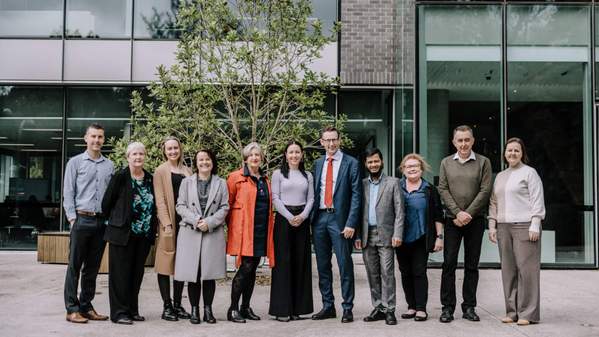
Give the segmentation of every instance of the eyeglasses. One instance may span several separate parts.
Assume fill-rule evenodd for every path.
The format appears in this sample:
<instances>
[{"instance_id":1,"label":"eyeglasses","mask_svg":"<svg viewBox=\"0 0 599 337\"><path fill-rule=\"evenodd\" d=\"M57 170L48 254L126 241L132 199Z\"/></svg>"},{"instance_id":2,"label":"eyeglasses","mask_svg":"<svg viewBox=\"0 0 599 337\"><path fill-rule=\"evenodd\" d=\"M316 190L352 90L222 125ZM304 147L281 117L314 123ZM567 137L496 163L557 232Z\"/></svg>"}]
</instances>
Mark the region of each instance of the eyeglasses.
<instances>
[{"instance_id":1,"label":"eyeglasses","mask_svg":"<svg viewBox=\"0 0 599 337\"><path fill-rule=\"evenodd\" d=\"M405 168L406 169L420 168L421 167L418 163L417 165L406 165Z\"/></svg>"},{"instance_id":2,"label":"eyeglasses","mask_svg":"<svg viewBox=\"0 0 599 337\"><path fill-rule=\"evenodd\" d=\"M325 143L333 143L338 141L340 139L336 138L332 138L334 139L320 139Z\"/></svg>"}]
</instances>

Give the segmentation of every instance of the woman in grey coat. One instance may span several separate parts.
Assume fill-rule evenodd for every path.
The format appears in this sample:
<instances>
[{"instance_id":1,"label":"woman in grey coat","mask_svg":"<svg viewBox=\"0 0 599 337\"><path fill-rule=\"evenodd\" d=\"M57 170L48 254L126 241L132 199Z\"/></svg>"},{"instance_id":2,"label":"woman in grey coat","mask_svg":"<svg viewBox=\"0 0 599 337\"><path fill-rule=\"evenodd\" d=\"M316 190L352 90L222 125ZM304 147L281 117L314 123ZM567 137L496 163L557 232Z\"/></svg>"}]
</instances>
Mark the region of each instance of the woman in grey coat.
<instances>
[{"instance_id":1,"label":"woman in grey coat","mask_svg":"<svg viewBox=\"0 0 599 337\"><path fill-rule=\"evenodd\" d=\"M197 152L195 158L196 174L186 178L182 181L176 206L176 210L182 219L177 243L175 267L175 280L188 282L188 293L192 308L190 322L194 324L200 324L199 311L200 293L203 287L204 314L203 321L210 323L216 323L211 307L215 291L215 280L225 278L226 272L225 239L223 226L229 209L228 200L228 189L225 181L216 175L217 169L217 163L215 155L209 150L204 149Z\"/></svg>"}]
</instances>

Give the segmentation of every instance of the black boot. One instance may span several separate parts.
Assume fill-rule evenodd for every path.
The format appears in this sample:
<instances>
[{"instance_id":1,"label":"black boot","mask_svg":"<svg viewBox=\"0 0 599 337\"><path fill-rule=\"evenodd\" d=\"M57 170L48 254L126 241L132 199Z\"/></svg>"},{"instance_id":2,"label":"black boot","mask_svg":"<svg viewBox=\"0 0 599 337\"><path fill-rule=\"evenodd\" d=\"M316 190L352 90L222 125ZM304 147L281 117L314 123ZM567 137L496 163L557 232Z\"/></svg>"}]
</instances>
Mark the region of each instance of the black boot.
<instances>
[{"instance_id":1,"label":"black boot","mask_svg":"<svg viewBox=\"0 0 599 337\"><path fill-rule=\"evenodd\" d=\"M217 323L216 322L216 320L213 314L211 306L207 305L205 305L204 308L204 313L203 320L208 323L211 324Z\"/></svg>"},{"instance_id":2,"label":"black boot","mask_svg":"<svg viewBox=\"0 0 599 337\"><path fill-rule=\"evenodd\" d=\"M174 302L174 310L178 318L183 319L190 319L191 317L189 313L185 311L185 310L181 305L180 303L176 302Z\"/></svg>"},{"instance_id":3,"label":"black boot","mask_svg":"<svg viewBox=\"0 0 599 337\"><path fill-rule=\"evenodd\" d=\"M237 309L231 308L230 307L227 313L227 320L235 323L246 323L246 321Z\"/></svg>"},{"instance_id":4,"label":"black boot","mask_svg":"<svg viewBox=\"0 0 599 337\"><path fill-rule=\"evenodd\" d=\"M256 315L253 311L251 307L247 306L242 306L239 311L242 317L249 320L260 320L260 317Z\"/></svg>"},{"instance_id":5,"label":"black boot","mask_svg":"<svg viewBox=\"0 0 599 337\"><path fill-rule=\"evenodd\" d=\"M173 308L172 304L170 300L168 300L168 301L164 303L163 310L161 318L164 320L171 321L178 321L177 315Z\"/></svg>"},{"instance_id":6,"label":"black boot","mask_svg":"<svg viewBox=\"0 0 599 337\"><path fill-rule=\"evenodd\" d=\"M195 324L200 324L201 322L199 315L199 306L192 306L191 309L190 323Z\"/></svg>"}]
</instances>

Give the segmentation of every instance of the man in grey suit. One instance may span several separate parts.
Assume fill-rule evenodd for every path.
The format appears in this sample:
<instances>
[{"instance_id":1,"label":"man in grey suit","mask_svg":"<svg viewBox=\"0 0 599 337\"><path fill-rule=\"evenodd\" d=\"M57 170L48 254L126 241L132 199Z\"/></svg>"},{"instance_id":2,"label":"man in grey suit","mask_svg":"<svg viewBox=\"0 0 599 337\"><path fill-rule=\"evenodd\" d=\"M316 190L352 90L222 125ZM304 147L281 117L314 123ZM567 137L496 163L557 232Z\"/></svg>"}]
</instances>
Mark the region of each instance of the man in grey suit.
<instances>
[{"instance_id":1,"label":"man in grey suit","mask_svg":"<svg viewBox=\"0 0 599 337\"><path fill-rule=\"evenodd\" d=\"M366 269L374 309L369 316L364 317L365 322L384 320L389 325L398 324L395 316L396 290L396 283L394 273L394 248L401 245L403 234L404 210L402 197L398 178L386 176L383 172L383 157L380 149L374 148L366 151L365 165L370 175L363 180L363 215L362 224L355 242L356 249L363 249L363 258Z\"/></svg>"}]
</instances>

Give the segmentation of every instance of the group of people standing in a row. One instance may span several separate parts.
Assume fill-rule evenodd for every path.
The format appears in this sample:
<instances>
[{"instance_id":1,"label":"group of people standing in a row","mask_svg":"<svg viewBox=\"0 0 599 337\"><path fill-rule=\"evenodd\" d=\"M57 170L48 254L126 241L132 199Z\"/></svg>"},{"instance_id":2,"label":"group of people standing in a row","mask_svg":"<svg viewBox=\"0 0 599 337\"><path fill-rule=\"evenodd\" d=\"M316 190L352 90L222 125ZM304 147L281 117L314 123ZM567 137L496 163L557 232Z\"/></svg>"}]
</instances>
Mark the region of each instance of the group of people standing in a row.
<instances>
[{"instance_id":1,"label":"group of people standing in a row","mask_svg":"<svg viewBox=\"0 0 599 337\"><path fill-rule=\"evenodd\" d=\"M262 169L264 154L259 143L250 143L242 150L244 165L225 180L218 176L218 160L210 149L201 149L195 154L192 171L182 160L182 145L176 137L167 137L161 147L166 161L157 168L153 176L143 168L146 150L140 142L130 143L126 153L128 166L114 173L114 164L100 153L105 138L102 126L92 123L85 132L87 150L68 161L64 181L64 209L71 226L70 252L64 292L68 321L78 323L109 318L96 312L91 303L105 242L109 242L109 285L110 319L115 323L126 324L146 320L139 312L138 298L146 260L152 244L157 241L155 266L163 305L162 320L188 319L193 323L216 323L212 307L217 280L226 277L226 254L236 257L237 271L232 281L231 300L226 319L238 323L261 319L250 306L258 266L265 255L272 270L269 313L280 321L298 320L313 311L311 275L311 243L315 253L323 306L311 319L319 320L337 317L333 292L332 256L335 252L340 276L343 314L341 322L353 322L354 280L352 253L354 248L362 250L374 310L363 320L367 322L383 320L390 325L397 324L394 259L398 261L407 308L400 318L426 321L428 292L427 265L429 253L443 250L444 257L441 288L441 322L452 322L456 304L455 274L460 246L464 240L463 318L479 322L475 309L479 258L488 217L488 239L499 244L506 309L505 323L531 324L539 321L540 231L545 213L542 184L535 170L530 167L523 142L517 138L507 140L504 156L508 168L497 175L494 185L490 160L472 151L474 136L470 126L458 126L452 134L457 152L441 161L439 187L422 177L431 168L420 154L408 154L400 163L401 179L385 175L383 155L377 148L368 150L363 158L367 177L362 179L360 162L340 150L340 134L333 126L322 130L320 142L327 153L315 161L313 173L305 171L303 146L291 140L285 148L281 165L269 179ZM192 312L185 311L181 302L185 281ZM200 319L200 296L203 300L203 315ZM81 294L76 295L81 273ZM173 295L171 299L171 275L173 279Z\"/></svg>"}]
</instances>

